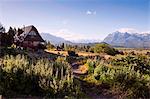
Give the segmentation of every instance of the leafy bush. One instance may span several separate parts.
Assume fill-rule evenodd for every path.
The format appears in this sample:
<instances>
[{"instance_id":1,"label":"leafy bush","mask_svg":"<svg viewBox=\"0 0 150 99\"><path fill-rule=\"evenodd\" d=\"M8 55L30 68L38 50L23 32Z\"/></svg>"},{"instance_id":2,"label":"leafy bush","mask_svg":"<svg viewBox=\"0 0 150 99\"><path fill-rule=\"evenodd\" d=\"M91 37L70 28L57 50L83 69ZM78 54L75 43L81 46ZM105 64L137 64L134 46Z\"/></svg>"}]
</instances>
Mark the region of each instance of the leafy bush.
<instances>
[{"instance_id":1,"label":"leafy bush","mask_svg":"<svg viewBox=\"0 0 150 99\"><path fill-rule=\"evenodd\" d=\"M3 95L9 96L13 95L26 94L24 95L29 94L36 95L36 93L40 93L38 92L42 91L38 86L38 81L37 83L38 78L34 75L30 74L27 74L26 71L29 67L29 62L26 57L19 55L15 57L11 56L7 56L9 55L5 56L3 60L2 59L1 69L1 73L0 71L1 76L0 81L0 85L2 89L1 91L0 89L0 93Z\"/></svg>"},{"instance_id":2,"label":"leafy bush","mask_svg":"<svg viewBox=\"0 0 150 99\"><path fill-rule=\"evenodd\" d=\"M13 48L0 47L0 57L2 57L6 55L17 55L19 53ZM26 54L24 52L21 54Z\"/></svg>"},{"instance_id":3,"label":"leafy bush","mask_svg":"<svg viewBox=\"0 0 150 99\"><path fill-rule=\"evenodd\" d=\"M39 80L39 84L41 88L50 92L52 91L54 95L55 94L59 92L65 88L71 87L72 82L73 84L73 79L71 69L68 67L70 67L69 65L65 63L57 62L51 63L45 62L42 60L38 62L37 63L35 66L32 66L33 71L32 69L33 72L34 70L35 75L40 75Z\"/></svg>"},{"instance_id":4,"label":"leafy bush","mask_svg":"<svg viewBox=\"0 0 150 99\"><path fill-rule=\"evenodd\" d=\"M105 81L109 76L108 67L107 67L103 65L98 65L94 70L94 76L96 80L98 80Z\"/></svg>"},{"instance_id":5,"label":"leafy bush","mask_svg":"<svg viewBox=\"0 0 150 99\"><path fill-rule=\"evenodd\" d=\"M106 54L114 56L115 55L119 52L118 51L114 49L114 48L107 44L96 44L92 49L91 47L91 51L93 49L95 53L106 53Z\"/></svg>"},{"instance_id":6,"label":"leafy bush","mask_svg":"<svg viewBox=\"0 0 150 99\"><path fill-rule=\"evenodd\" d=\"M91 60L87 60L87 63L85 65L87 66L88 70L88 74L90 74L94 73L95 63L95 62Z\"/></svg>"},{"instance_id":7,"label":"leafy bush","mask_svg":"<svg viewBox=\"0 0 150 99\"><path fill-rule=\"evenodd\" d=\"M149 66L150 66L149 62L149 58L144 56L127 56L127 57L119 59L113 59L111 63L107 62L97 61L93 60L89 61L92 66L92 71L93 71L93 61L95 65L94 72L91 72L90 72L85 80L89 80L93 81L97 84L98 82L102 82L99 84L106 86L108 93L113 94L116 96L123 98L150 98L150 77L149 70L150 72ZM93 78L96 80L97 80L97 82L93 80ZM93 77L91 77L92 74ZM90 77L90 80L89 78Z\"/></svg>"},{"instance_id":8,"label":"leafy bush","mask_svg":"<svg viewBox=\"0 0 150 99\"><path fill-rule=\"evenodd\" d=\"M24 95L34 95L38 96L39 95L43 97L43 96L50 97L54 97L58 98L67 96L71 97L69 96L77 97L75 96L80 95L79 88L78 84L75 84L72 73L70 65L68 63L59 61L51 62L50 62L47 60L42 59L37 61L36 63L33 62L28 60L27 57L19 55L15 56L17 57L10 56L6 55L8 56L5 56L0 65L0 94L7 96Z\"/></svg>"},{"instance_id":9,"label":"leafy bush","mask_svg":"<svg viewBox=\"0 0 150 99\"><path fill-rule=\"evenodd\" d=\"M128 56L120 59L116 59L112 60L111 64L114 66L125 66L130 67L128 66L133 66L135 71L139 71L138 70L142 73L145 74L149 74L150 76L150 58L145 56L140 56L142 55L138 56Z\"/></svg>"},{"instance_id":10,"label":"leafy bush","mask_svg":"<svg viewBox=\"0 0 150 99\"><path fill-rule=\"evenodd\" d=\"M68 51L68 55L71 56L79 57L77 56L79 55L74 52L76 51Z\"/></svg>"},{"instance_id":11,"label":"leafy bush","mask_svg":"<svg viewBox=\"0 0 150 99\"><path fill-rule=\"evenodd\" d=\"M142 98L146 98L150 97L150 93L149 92L150 90L147 85L148 80L144 79L143 78L144 75L142 75L138 72L140 71L134 71L134 68L121 68L121 70L118 70L114 76L113 81L114 79L114 81L113 85L117 86L116 85L121 87L121 91L122 89L125 93L126 90L127 94L128 92L127 97Z\"/></svg>"}]
</instances>

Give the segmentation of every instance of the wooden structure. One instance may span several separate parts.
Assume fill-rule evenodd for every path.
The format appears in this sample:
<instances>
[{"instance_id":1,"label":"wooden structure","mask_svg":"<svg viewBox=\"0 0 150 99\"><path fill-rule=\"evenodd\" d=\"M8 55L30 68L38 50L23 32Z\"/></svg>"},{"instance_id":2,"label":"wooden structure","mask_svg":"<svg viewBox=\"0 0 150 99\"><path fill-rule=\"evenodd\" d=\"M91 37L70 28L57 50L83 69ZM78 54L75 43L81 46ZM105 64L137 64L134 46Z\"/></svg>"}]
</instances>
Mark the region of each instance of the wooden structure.
<instances>
[{"instance_id":1,"label":"wooden structure","mask_svg":"<svg viewBox=\"0 0 150 99\"><path fill-rule=\"evenodd\" d=\"M38 49L38 47L44 46L44 42L45 42L41 36L36 28L32 25L30 26L28 26L21 29L17 31L17 32L14 38L15 38L15 41L14 41L16 45L21 47L26 48Z\"/></svg>"}]
</instances>

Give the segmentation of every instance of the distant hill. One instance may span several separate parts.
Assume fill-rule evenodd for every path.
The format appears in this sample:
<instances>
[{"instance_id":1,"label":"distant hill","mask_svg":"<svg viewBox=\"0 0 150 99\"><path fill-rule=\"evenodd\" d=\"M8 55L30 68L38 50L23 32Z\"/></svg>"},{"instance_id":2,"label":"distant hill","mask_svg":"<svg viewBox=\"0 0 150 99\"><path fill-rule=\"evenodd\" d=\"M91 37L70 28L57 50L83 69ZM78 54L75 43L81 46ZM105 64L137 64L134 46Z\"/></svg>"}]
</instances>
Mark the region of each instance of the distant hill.
<instances>
[{"instance_id":1,"label":"distant hill","mask_svg":"<svg viewBox=\"0 0 150 99\"><path fill-rule=\"evenodd\" d=\"M49 33L41 33L42 38L47 41L49 41L53 44L57 45L63 43L68 44L72 44L72 42L68 41L63 38L52 35Z\"/></svg>"},{"instance_id":2,"label":"distant hill","mask_svg":"<svg viewBox=\"0 0 150 99\"><path fill-rule=\"evenodd\" d=\"M87 39L82 39L75 41L74 40L72 41L65 40L64 38L55 36L49 33L40 33L43 39L47 41L50 41L51 43L56 45L64 43L66 44L75 45L89 45L97 43L100 43L102 41L100 40L93 40L95 39L91 40Z\"/></svg>"},{"instance_id":3,"label":"distant hill","mask_svg":"<svg viewBox=\"0 0 150 99\"><path fill-rule=\"evenodd\" d=\"M126 33L128 32L123 33L118 31L115 32L110 34L102 41L105 42L113 46L121 47L134 48L150 48L150 33L145 33L141 34L137 33Z\"/></svg>"}]
</instances>

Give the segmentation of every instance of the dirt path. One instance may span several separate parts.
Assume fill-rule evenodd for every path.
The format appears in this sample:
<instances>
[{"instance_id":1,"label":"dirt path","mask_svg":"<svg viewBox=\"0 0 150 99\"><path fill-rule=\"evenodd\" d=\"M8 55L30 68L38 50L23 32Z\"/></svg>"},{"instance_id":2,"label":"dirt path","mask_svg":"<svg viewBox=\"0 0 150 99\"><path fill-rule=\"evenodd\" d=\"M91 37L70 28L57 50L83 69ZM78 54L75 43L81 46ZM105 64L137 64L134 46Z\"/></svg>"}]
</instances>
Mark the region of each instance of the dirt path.
<instances>
[{"instance_id":1,"label":"dirt path","mask_svg":"<svg viewBox=\"0 0 150 99\"><path fill-rule=\"evenodd\" d=\"M74 78L80 82L81 88L82 90L89 99L116 99L111 95L105 94L105 92L104 88L101 87L103 86L98 86L87 82L80 79L79 75L74 75Z\"/></svg>"},{"instance_id":2,"label":"dirt path","mask_svg":"<svg viewBox=\"0 0 150 99\"><path fill-rule=\"evenodd\" d=\"M94 84L92 84L82 80L80 77L81 76L86 76L86 74L79 70L80 65L79 65L75 68L73 65L74 69L73 67L73 72L74 78L80 82L82 91L85 93L88 98L93 99L116 99L114 98L113 97L112 95L104 94L105 92L104 93L104 88L100 85L98 86Z\"/></svg>"}]
</instances>

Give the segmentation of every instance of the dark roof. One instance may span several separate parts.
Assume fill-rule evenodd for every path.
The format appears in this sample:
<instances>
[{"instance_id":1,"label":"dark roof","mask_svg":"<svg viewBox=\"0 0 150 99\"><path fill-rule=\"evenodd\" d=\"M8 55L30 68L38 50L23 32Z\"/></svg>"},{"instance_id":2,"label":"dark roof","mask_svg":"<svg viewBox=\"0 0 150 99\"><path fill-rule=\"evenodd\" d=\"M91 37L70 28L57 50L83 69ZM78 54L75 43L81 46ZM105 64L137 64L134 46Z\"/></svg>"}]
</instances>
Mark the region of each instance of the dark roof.
<instances>
[{"instance_id":1,"label":"dark roof","mask_svg":"<svg viewBox=\"0 0 150 99\"><path fill-rule=\"evenodd\" d=\"M20 42L24 42L22 41L26 40L30 41L31 40L44 42L44 41L40 35L37 29L32 25L29 26L27 26L20 29L24 32L19 35L15 35L15 39L19 41ZM38 34L38 38L36 39L31 39L33 38L29 39L31 38L27 35L31 32L29 31L33 31L32 30L36 31ZM28 36L28 40L27 38Z\"/></svg>"},{"instance_id":2,"label":"dark roof","mask_svg":"<svg viewBox=\"0 0 150 99\"><path fill-rule=\"evenodd\" d=\"M21 34L19 35L22 36L26 37L30 31L34 28L36 29L33 25L29 25L31 26L27 26L20 29L24 32Z\"/></svg>"},{"instance_id":3,"label":"dark roof","mask_svg":"<svg viewBox=\"0 0 150 99\"><path fill-rule=\"evenodd\" d=\"M32 28L36 28L32 25L31 25L29 26L28 26L21 28L24 32L29 33L30 32Z\"/></svg>"}]
</instances>

